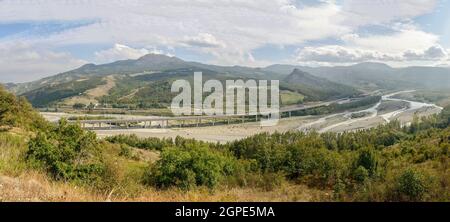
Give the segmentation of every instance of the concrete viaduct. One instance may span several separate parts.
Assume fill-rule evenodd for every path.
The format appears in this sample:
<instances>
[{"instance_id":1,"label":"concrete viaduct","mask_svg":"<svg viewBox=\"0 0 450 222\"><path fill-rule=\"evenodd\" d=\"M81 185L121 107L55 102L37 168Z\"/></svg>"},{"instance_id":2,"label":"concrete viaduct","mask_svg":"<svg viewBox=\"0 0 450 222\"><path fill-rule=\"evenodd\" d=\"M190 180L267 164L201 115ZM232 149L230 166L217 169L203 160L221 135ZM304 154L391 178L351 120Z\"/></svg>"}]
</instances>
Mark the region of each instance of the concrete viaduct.
<instances>
[{"instance_id":1,"label":"concrete viaduct","mask_svg":"<svg viewBox=\"0 0 450 222\"><path fill-rule=\"evenodd\" d=\"M246 120L251 121L257 121L263 118L267 118L267 115L232 115L210 116L189 116L167 117L152 117L144 118L122 119L92 120L68 121L70 122L79 124L84 128L92 130L96 129L101 130L135 128L152 128L156 127L159 128L182 127L195 127L206 125L214 125L217 123L223 123L227 124L234 123L244 123ZM324 102L310 105L305 105L286 107L280 108L280 119L283 114L287 114L288 117L291 117L292 112L313 108L323 106L328 106L333 103L345 103L349 99L342 99L328 102Z\"/></svg>"}]
</instances>

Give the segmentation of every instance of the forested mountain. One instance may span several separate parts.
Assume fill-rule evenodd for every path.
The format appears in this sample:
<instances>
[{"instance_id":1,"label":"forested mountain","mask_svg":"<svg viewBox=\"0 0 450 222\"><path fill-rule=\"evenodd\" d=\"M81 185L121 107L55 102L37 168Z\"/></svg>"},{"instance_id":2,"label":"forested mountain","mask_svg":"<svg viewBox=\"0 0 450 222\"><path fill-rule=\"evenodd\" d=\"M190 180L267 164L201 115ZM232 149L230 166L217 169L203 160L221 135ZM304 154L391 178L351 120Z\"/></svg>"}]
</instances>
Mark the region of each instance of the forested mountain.
<instances>
[{"instance_id":1,"label":"forested mountain","mask_svg":"<svg viewBox=\"0 0 450 222\"><path fill-rule=\"evenodd\" d=\"M29 83L20 84L8 88L18 95L24 95L35 107L44 107L59 104L72 105L79 102L83 103L92 102L99 104L112 104L116 106L137 107L160 107L167 106L171 99L170 84L176 79L192 79L194 72L203 72L203 79L216 79L224 81L228 79L279 79L283 90L282 94L302 98L297 102L305 101L328 100L338 98L359 95L358 91L350 87L338 84L334 84L329 81L312 76L308 76L308 82L291 84L288 79L276 72L259 68L253 68L237 66L218 66L184 61L178 58L161 55L150 54L135 60L125 60L101 65L87 64L77 69Z\"/></svg>"},{"instance_id":2,"label":"forested mountain","mask_svg":"<svg viewBox=\"0 0 450 222\"><path fill-rule=\"evenodd\" d=\"M274 65L264 68L264 70L278 73L286 75L290 74L295 69L299 69L319 77L325 78L332 81L360 88L375 89L382 88L386 89L419 88L448 89L450 86L450 68L434 67L417 67L393 68L385 64L379 63L363 63L349 66L321 67L292 66L290 65Z\"/></svg>"},{"instance_id":3,"label":"forested mountain","mask_svg":"<svg viewBox=\"0 0 450 222\"><path fill-rule=\"evenodd\" d=\"M418 67L396 68L380 63L365 63L349 66L325 67L311 67L284 65L274 65L264 68L254 68L238 66L219 66L185 61L178 58L162 55L150 54L135 60L124 60L102 65L88 64L76 69L33 82L21 84L8 84L7 88L19 95L24 95L34 106L43 107L58 104L72 105L77 102L93 102L99 104L105 103L120 106L160 107L166 106L171 96L169 86L174 79L191 79L194 72L203 72L204 81L212 78L221 80L232 79L279 79L284 99L294 103L305 101L332 100L338 98L350 97L360 94L358 90L396 89L448 89L450 85L450 69L434 67Z\"/></svg>"},{"instance_id":4,"label":"forested mountain","mask_svg":"<svg viewBox=\"0 0 450 222\"><path fill-rule=\"evenodd\" d=\"M350 97L359 94L357 90L351 87L341 84L333 82L324 78L317 77L305 72L298 69L294 69L292 73L283 79L284 84L290 89L294 91L296 90L300 93L306 95L315 95L314 99L319 100L330 98L337 98Z\"/></svg>"}]
</instances>

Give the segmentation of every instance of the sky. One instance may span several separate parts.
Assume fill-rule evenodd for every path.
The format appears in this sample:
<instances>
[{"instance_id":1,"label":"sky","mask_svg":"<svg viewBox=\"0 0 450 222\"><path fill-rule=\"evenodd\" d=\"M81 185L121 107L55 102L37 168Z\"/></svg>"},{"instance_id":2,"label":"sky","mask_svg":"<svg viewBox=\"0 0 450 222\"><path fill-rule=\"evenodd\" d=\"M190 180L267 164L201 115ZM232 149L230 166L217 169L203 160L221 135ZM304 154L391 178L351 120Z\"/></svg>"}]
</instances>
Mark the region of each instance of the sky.
<instances>
[{"instance_id":1,"label":"sky","mask_svg":"<svg viewBox=\"0 0 450 222\"><path fill-rule=\"evenodd\" d=\"M152 53L178 57L185 60L221 65L239 65L255 67L262 67L273 64L285 64L319 66L349 65L364 62L382 62L395 67L414 66L450 66L450 0L263 0L59 0L0 0L0 82L27 82L73 69L87 63L102 64L125 59L136 59L146 54Z\"/></svg>"}]
</instances>

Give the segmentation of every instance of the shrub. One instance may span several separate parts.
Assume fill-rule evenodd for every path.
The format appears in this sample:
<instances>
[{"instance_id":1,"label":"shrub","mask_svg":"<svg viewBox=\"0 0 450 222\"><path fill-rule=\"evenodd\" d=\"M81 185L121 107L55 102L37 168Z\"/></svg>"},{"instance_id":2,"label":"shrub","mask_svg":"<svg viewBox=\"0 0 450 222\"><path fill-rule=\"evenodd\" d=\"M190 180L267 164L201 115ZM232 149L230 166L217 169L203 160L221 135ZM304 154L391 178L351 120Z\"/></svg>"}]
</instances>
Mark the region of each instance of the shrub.
<instances>
[{"instance_id":1,"label":"shrub","mask_svg":"<svg viewBox=\"0 0 450 222\"><path fill-rule=\"evenodd\" d=\"M161 151L163 148L172 146L173 142L171 138L166 139L152 138L140 138L133 134L134 135L120 135L108 137L106 139L107 142L118 144L125 144L132 147L149 150L156 150Z\"/></svg>"},{"instance_id":2,"label":"shrub","mask_svg":"<svg viewBox=\"0 0 450 222\"><path fill-rule=\"evenodd\" d=\"M398 192L399 196L399 200L404 201L419 201L423 200L424 196L428 191L429 186L425 179L425 175L418 171L413 169L406 169L400 176L397 181L396 188L397 193Z\"/></svg>"},{"instance_id":3,"label":"shrub","mask_svg":"<svg viewBox=\"0 0 450 222\"><path fill-rule=\"evenodd\" d=\"M24 97L17 97L10 93L4 90L2 86L0 86L0 130L8 130L14 127L19 127L26 130L31 130L36 131L40 129L44 130L48 125L44 118L37 113L27 101Z\"/></svg>"},{"instance_id":4,"label":"shrub","mask_svg":"<svg viewBox=\"0 0 450 222\"><path fill-rule=\"evenodd\" d=\"M69 124L66 120L61 120L58 126L49 132L41 132L29 141L26 157L27 160L44 168L56 179L65 180L71 180L84 183L95 184L100 184L102 179L106 174L108 169L105 166L95 134L91 132L85 131L79 126L75 124Z\"/></svg>"},{"instance_id":5,"label":"shrub","mask_svg":"<svg viewBox=\"0 0 450 222\"><path fill-rule=\"evenodd\" d=\"M86 108L86 105L82 103L76 103L73 105L73 109L82 109Z\"/></svg>"},{"instance_id":6,"label":"shrub","mask_svg":"<svg viewBox=\"0 0 450 222\"><path fill-rule=\"evenodd\" d=\"M361 183L365 181L369 178L369 173L365 167L361 166L360 166L354 170L353 174L353 178L357 181Z\"/></svg>"},{"instance_id":7,"label":"shrub","mask_svg":"<svg viewBox=\"0 0 450 222\"><path fill-rule=\"evenodd\" d=\"M377 170L378 164L378 158L375 149L371 148L365 148L360 151L359 154L356 164L356 168L360 166L365 168L371 177L375 175Z\"/></svg>"},{"instance_id":8,"label":"shrub","mask_svg":"<svg viewBox=\"0 0 450 222\"><path fill-rule=\"evenodd\" d=\"M232 174L230 171L232 168L229 161L232 161L221 153L210 149L206 146L196 146L183 149L177 148L168 148L163 150L161 154L161 158L151 170L149 180L157 186L161 188L165 188L173 186L186 190L199 186L206 186L213 189L224 176Z\"/></svg>"},{"instance_id":9,"label":"shrub","mask_svg":"<svg viewBox=\"0 0 450 222\"><path fill-rule=\"evenodd\" d=\"M127 158L131 158L133 156L132 152L132 148L129 146L125 144L121 144L120 147L119 157L120 156L122 156Z\"/></svg>"}]
</instances>

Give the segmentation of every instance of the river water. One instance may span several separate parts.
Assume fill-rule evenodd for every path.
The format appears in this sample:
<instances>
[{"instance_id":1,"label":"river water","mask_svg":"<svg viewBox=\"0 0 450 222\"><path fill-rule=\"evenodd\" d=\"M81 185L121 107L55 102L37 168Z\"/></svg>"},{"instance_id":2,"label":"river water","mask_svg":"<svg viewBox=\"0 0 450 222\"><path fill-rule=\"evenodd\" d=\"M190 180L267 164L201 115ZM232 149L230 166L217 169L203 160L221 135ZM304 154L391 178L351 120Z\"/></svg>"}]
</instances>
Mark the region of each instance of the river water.
<instances>
[{"instance_id":1,"label":"river water","mask_svg":"<svg viewBox=\"0 0 450 222\"><path fill-rule=\"evenodd\" d=\"M298 130L307 131L311 129L317 125L324 124L328 120L335 117L339 116L343 116L346 120L338 123L327 126L318 130L320 132L326 132L341 126L351 125L351 124L362 121L366 121L375 118L380 117L387 123L394 119L402 113L421 109L426 107L439 109L441 111L443 108L434 104L426 103L395 98L392 98L399 94L406 93L410 93L416 90L409 90L407 91L401 91L389 94L383 95L381 100L373 106L367 109L353 112L346 112L335 114L325 116L317 120L310 123L305 124L298 128ZM384 114L379 114L378 110L383 101L398 101L407 103L409 105L407 107ZM361 114L362 113L366 114L361 118L352 118L352 114Z\"/></svg>"}]
</instances>

